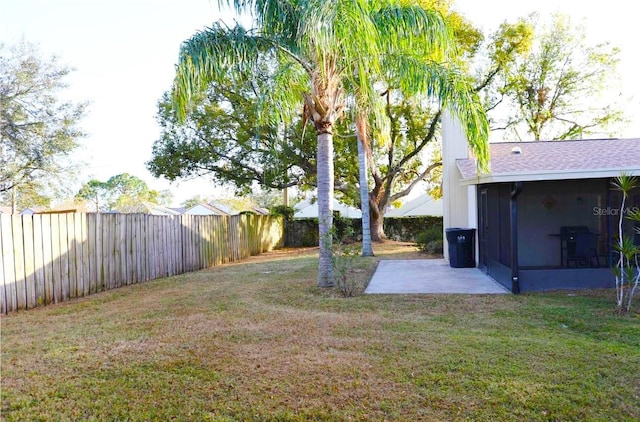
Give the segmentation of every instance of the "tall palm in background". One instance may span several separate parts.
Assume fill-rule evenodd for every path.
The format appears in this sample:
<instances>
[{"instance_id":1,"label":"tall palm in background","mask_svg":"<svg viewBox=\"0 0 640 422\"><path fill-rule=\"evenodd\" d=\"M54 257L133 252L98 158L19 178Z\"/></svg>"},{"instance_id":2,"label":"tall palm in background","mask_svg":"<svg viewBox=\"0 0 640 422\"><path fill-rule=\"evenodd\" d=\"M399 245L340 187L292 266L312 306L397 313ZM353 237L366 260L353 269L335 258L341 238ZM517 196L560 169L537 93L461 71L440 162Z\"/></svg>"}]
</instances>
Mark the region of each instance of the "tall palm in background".
<instances>
[{"instance_id":1,"label":"tall palm in background","mask_svg":"<svg viewBox=\"0 0 640 422\"><path fill-rule=\"evenodd\" d=\"M239 25L230 28L218 23L183 42L173 87L172 98L179 117L184 118L190 105L212 82L225 75L250 73L266 54L277 63L272 89L264 101L262 118L289 121L302 104L305 118L314 125L317 135L317 176L320 248L318 286L325 287L333 285L332 257L333 143L333 128L344 109L345 87L347 80L363 101L378 95L374 89L375 79L368 76L382 75L384 65L389 66L400 86L408 90L429 90L428 75L419 75L423 68L409 57L401 63L385 63L394 51L398 58L415 49L446 53L450 48L452 36L437 12L395 1L345 0L222 0L218 3L233 5L238 13L251 13L255 20L255 28L248 30ZM476 115L472 123L468 113L460 113L461 119L471 131L470 141L482 161L486 155L486 135L483 131L482 115Z\"/></svg>"}]
</instances>

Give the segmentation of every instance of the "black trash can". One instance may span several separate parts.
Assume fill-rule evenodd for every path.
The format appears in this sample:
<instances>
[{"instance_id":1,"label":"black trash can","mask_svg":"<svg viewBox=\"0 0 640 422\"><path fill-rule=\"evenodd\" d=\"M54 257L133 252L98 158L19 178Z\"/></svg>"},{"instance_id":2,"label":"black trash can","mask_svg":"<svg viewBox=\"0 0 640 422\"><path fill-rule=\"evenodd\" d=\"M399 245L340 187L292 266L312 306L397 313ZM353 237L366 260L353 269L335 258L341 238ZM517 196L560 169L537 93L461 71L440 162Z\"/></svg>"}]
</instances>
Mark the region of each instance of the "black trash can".
<instances>
[{"instance_id":1,"label":"black trash can","mask_svg":"<svg viewBox=\"0 0 640 422\"><path fill-rule=\"evenodd\" d=\"M476 229L462 228L447 228L445 231L448 244L449 261L451 267L456 268L475 267L475 233Z\"/></svg>"}]
</instances>

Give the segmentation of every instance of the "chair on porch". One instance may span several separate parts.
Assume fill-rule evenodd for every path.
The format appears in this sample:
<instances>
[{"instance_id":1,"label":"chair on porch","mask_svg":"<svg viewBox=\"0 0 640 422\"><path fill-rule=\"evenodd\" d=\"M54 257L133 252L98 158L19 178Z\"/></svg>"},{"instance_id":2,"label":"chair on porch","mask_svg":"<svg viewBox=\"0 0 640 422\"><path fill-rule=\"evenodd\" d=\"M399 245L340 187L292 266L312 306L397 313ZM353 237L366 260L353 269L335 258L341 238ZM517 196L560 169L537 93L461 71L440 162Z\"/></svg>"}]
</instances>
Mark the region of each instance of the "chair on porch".
<instances>
[{"instance_id":1,"label":"chair on porch","mask_svg":"<svg viewBox=\"0 0 640 422\"><path fill-rule=\"evenodd\" d=\"M600 257L597 250L598 244L598 234L594 233L587 232L583 233L576 233L571 236L572 239L567 241L567 267L572 261L576 267L580 266L593 267L601 267Z\"/></svg>"},{"instance_id":2,"label":"chair on porch","mask_svg":"<svg viewBox=\"0 0 640 422\"><path fill-rule=\"evenodd\" d=\"M561 266L569 266L569 257L575 255L576 240L575 235L577 233L590 233L588 226L561 226L560 229L561 251Z\"/></svg>"}]
</instances>

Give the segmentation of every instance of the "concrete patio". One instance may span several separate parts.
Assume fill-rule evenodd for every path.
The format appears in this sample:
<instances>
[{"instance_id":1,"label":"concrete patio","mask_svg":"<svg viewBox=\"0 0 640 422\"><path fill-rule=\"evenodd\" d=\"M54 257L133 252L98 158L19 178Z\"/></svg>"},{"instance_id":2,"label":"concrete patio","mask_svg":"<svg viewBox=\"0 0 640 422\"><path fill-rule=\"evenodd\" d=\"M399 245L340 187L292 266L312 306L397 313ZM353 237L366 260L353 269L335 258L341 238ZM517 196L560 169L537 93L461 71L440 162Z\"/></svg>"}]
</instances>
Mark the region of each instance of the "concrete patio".
<instances>
[{"instance_id":1,"label":"concrete patio","mask_svg":"<svg viewBox=\"0 0 640 422\"><path fill-rule=\"evenodd\" d=\"M381 260L365 292L367 294L437 294L506 294L511 293L494 280L476 268L451 268L445 259L423 259L418 260Z\"/></svg>"}]
</instances>

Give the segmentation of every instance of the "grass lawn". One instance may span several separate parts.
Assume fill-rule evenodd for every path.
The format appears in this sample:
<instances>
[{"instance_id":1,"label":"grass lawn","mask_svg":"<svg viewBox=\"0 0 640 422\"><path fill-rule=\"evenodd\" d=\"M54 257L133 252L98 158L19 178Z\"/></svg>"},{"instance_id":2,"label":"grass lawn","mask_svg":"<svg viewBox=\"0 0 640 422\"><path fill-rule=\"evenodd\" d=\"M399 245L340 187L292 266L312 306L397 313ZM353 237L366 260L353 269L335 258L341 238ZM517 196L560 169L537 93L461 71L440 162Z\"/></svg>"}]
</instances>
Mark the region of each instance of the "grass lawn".
<instances>
[{"instance_id":1,"label":"grass lawn","mask_svg":"<svg viewBox=\"0 0 640 422\"><path fill-rule=\"evenodd\" d=\"M2 420L64 420L300 420L514 420L610 420L621 421L640 420L640 314L623 317L614 314L614 291L560 292L514 295L365 295L344 299L336 291L316 289L317 249L273 252L238 263L106 292L74 301L1 317ZM406 245L391 243L376 246L377 258L360 258L352 276L364 281L370 277L379 259L425 257Z\"/></svg>"}]
</instances>

